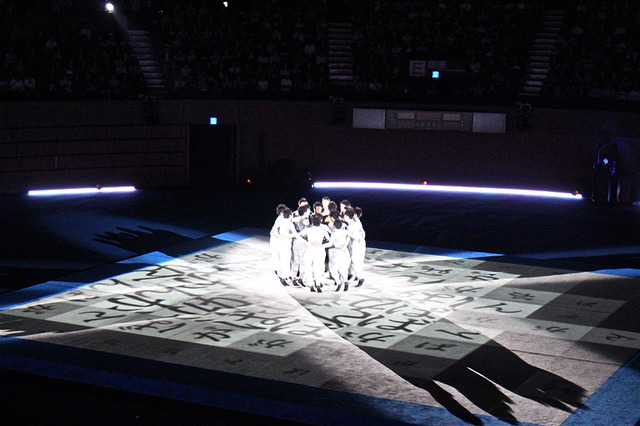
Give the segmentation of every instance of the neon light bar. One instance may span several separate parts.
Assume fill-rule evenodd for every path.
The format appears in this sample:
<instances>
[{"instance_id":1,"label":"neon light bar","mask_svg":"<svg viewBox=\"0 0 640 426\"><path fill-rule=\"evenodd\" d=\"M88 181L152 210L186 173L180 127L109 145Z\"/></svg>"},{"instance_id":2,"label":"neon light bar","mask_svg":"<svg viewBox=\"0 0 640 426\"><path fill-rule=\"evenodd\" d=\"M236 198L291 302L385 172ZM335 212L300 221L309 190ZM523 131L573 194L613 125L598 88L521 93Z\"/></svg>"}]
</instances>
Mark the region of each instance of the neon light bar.
<instances>
[{"instance_id":1,"label":"neon light bar","mask_svg":"<svg viewBox=\"0 0 640 426\"><path fill-rule=\"evenodd\" d=\"M362 182L314 182L313 188L333 188L362 189L381 189L411 191L425 191L452 192L476 194L493 194L516 195L542 197L548 197L570 199L583 199L580 194L536 190L497 188L456 186L407 184L384 183Z\"/></svg>"},{"instance_id":2,"label":"neon light bar","mask_svg":"<svg viewBox=\"0 0 640 426\"><path fill-rule=\"evenodd\" d=\"M99 187L77 188L58 189L42 190L32 190L28 191L28 195L35 196L69 195L82 194L98 193L102 192L106 193L131 192L136 190L136 188L132 186L123 186L119 187Z\"/></svg>"}]
</instances>

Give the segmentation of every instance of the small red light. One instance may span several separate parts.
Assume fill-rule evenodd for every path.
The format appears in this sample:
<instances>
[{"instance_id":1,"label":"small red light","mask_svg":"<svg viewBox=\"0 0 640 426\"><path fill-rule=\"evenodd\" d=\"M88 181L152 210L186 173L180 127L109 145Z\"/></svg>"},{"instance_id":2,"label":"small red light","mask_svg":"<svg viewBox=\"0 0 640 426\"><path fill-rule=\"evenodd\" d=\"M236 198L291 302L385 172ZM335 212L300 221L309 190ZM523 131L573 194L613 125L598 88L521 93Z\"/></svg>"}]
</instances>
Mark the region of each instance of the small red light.
<instances>
[{"instance_id":1,"label":"small red light","mask_svg":"<svg viewBox=\"0 0 640 426\"><path fill-rule=\"evenodd\" d=\"M247 184L252 184L252 183L251 179L247 179Z\"/></svg>"},{"instance_id":2,"label":"small red light","mask_svg":"<svg viewBox=\"0 0 640 426\"><path fill-rule=\"evenodd\" d=\"M423 185L427 185L429 183L427 181L423 181Z\"/></svg>"}]
</instances>

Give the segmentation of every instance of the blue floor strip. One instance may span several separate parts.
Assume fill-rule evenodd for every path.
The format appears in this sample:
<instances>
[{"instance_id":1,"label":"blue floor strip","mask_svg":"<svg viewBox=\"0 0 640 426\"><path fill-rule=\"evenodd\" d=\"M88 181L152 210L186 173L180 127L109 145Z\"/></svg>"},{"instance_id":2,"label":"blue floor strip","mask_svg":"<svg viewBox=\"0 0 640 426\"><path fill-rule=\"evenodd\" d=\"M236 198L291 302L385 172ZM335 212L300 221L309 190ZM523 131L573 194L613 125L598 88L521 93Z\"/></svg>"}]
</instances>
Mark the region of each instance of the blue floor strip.
<instances>
[{"instance_id":1,"label":"blue floor strip","mask_svg":"<svg viewBox=\"0 0 640 426\"><path fill-rule=\"evenodd\" d=\"M605 425L636 425L640 423L640 353L637 353L634 358L612 375L586 402L587 410L578 410L564 422L562 426Z\"/></svg>"}]
</instances>

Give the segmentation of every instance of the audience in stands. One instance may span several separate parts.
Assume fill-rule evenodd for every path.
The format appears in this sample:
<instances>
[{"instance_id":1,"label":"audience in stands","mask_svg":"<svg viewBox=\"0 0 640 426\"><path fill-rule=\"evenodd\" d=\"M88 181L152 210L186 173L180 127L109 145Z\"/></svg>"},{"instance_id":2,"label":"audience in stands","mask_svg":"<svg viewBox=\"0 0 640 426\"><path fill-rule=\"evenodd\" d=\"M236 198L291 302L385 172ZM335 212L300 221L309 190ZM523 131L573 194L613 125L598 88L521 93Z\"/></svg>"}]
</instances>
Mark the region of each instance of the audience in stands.
<instances>
[{"instance_id":1,"label":"audience in stands","mask_svg":"<svg viewBox=\"0 0 640 426\"><path fill-rule=\"evenodd\" d=\"M597 106L640 102L640 30L637 25L640 20L640 9L636 1L624 0L613 2L599 2L595 0L578 0L567 7L563 30L558 40L551 64L549 78L542 93L547 102L583 106L590 103Z\"/></svg>"},{"instance_id":2,"label":"audience in stands","mask_svg":"<svg viewBox=\"0 0 640 426\"><path fill-rule=\"evenodd\" d=\"M135 99L144 92L144 80L136 59L131 53L125 33L114 17L98 9L97 3L66 0L56 0L49 2L0 2L2 8L2 30L0 36L0 97L7 100L36 99L68 100L73 99Z\"/></svg>"},{"instance_id":3,"label":"audience in stands","mask_svg":"<svg viewBox=\"0 0 640 426\"><path fill-rule=\"evenodd\" d=\"M141 68L128 43L125 25L147 29L157 43L157 56L165 78L166 97L191 98L323 99L348 93L333 86L329 72L331 65L330 24L337 21L349 22L352 31L353 81L350 94L356 99L472 103L515 104L534 35L541 30L542 12L557 5L545 1L419 0L298 0L244 1L214 2L199 0L180 2L168 0L121 0L117 14L106 14L102 1L46 0L31 2L0 0L0 98L6 100L55 99L137 99L149 94ZM566 15L541 98L552 105L571 102L627 105L640 103L640 57L638 43L640 13L635 1L627 0L605 3L594 0L574 0L566 3ZM410 61L436 64L441 78L433 79L428 66L423 75L410 75Z\"/></svg>"}]
</instances>

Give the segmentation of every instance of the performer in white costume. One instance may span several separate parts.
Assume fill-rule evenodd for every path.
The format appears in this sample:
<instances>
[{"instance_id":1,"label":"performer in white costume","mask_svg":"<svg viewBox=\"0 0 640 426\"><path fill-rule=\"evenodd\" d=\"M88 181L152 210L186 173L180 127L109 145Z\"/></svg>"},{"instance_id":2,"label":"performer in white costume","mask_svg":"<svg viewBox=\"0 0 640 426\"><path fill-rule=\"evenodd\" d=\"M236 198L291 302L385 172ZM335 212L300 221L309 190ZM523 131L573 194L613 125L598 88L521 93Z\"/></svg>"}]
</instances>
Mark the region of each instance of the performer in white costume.
<instances>
[{"instance_id":1,"label":"performer in white costume","mask_svg":"<svg viewBox=\"0 0 640 426\"><path fill-rule=\"evenodd\" d=\"M345 220L347 220L348 224L349 235L351 240L350 248L351 258L349 273L355 281L357 281L356 287L360 287L364 282L364 262L366 251L366 243L365 238L366 236L360 217L363 211L357 207L353 209L346 208L345 212Z\"/></svg>"},{"instance_id":2,"label":"performer in white costume","mask_svg":"<svg viewBox=\"0 0 640 426\"><path fill-rule=\"evenodd\" d=\"M279 221L276 231L276 242L278 261L277 263L278 267L277 271L280 281L283 285L287 286L292 284L291 262L292 256L292 243L294 238L298 236L298 234L292 222L292 212L290 208L285 208L282 213L283 219Z\"/></svg>"},{"instance_id":3,"label":"performer in white costume","mask_svg":"<svg viewBox=\"0 0 640 426\"><path fill-rule=\"evenodd\" d=\"M323 246L324 242L329 240L329 235L326 230L321 227L322 215L312 215L311 220L312 226L301 231L300 235L307 240L307 248L305 252L305 281L311 288L312 292L316 291L321 292L322 282L322 278L324 270L326 252Z\"/></svg>"},{"instance_id":4,"label":"performer in white costume","mask_svg":"<svg viewBox=\"0 0 640 426\"><path fill-rule=\"evenodd\" d=\"M350 256L349 252L350 236L345 223L339 218L333 222L334 229L328 242L323 246L329 249L329 270L332 277L335 281L337 286L335 291L340 291L341 287L344 286L344 291L348 291L348 273L350 265Z\"/></svg>"},{"instance_id":5,"label":"performer in white costume","mask_svg":"<svg viewBox=\"0 0 640 426\"><path fill-rule=\"evenodd\" d=\"M272 227L270 231L270 245L272 264L274 266L276 275L278 274L277 267L279 258L278 253L278 248L277 243L278 239L277 235L277 231L280 223L283 219L282 212L288 207L284 204L279 204L276 209L277 218L276 218Z\"/></svg>"},{"instance_id":6,"label":"performer in white costume","mask_svg":"<svg viewBox=\"0 0 640 426\"><path fill-rule=\"evenodd\" d=\"M304 256L307 246L307 242L302 238L295 238L293 241L292 257L291 264L291 272L294 286L304 286L303 279L305 275L305 267ZM303 230L311 226L309 221L310 211L308 204L301 204L294 216L293 223L296 230L299 234Z\"/></svg>"}]
</instances>

